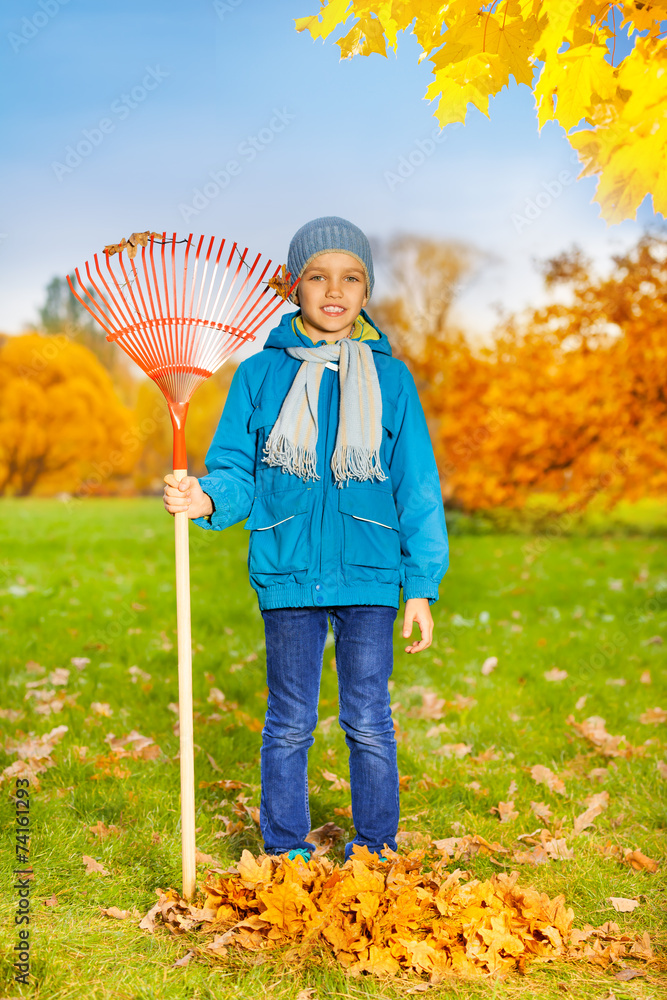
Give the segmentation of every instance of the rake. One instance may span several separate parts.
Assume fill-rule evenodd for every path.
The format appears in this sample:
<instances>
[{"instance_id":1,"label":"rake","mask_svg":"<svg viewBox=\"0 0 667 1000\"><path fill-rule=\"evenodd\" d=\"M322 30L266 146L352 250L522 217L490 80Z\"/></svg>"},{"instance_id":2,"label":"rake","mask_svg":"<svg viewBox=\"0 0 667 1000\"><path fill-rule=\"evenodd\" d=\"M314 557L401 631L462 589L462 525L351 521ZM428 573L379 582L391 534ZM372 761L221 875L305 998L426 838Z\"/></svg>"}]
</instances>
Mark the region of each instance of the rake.
<instances>
[{"instance_id":1,"label":"rake","mask_svg":"<svg viewBox=\"0 0 667 1000\"><path fill-rule=\"evenodd\" d=\"M75 282L66 277L71 291L106 333L159 387L167 401L173 428L173 474L178 482L187 475L185 424L189 403L197 387L213 375L242 343L255 340L256 332L284 302L298 282L289 285L290 275L278 266L270 275L271 263L227 240L190 235L182 241L165 233L134 233L129 240L105 248L105 264L101 267L96 253L93 268L85 262L86 285L75 268ZM188 901L194 897L196 879L195 812L188 517L186 512L174 514L178 650L182 859L183 895Z\"/></svg>"}]
</instances>

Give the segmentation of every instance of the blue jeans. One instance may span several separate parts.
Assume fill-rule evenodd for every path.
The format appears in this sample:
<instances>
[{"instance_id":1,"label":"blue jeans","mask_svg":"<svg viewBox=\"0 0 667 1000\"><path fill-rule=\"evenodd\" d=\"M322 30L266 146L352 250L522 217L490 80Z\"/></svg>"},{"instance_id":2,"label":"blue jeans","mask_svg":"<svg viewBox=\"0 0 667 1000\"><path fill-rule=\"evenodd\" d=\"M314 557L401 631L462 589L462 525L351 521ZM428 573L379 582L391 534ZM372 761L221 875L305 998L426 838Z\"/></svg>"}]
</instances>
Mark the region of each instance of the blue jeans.
<instances>
[{"instance_id":1,"label":"blue jeans","mask_svg":"<svg viewBox=\"0 0 667 1000\"><path fill-rule=\"evenodd\" d=\"M348 746L352 813L356 836L345 847L345 861L351 856L353 844L364 845L380 854L385 843L395 851L399 816L399 782L396 745L387 684L393 668L393 625L399 609L389 606L355 605L351 606L283 608L262 610L266 637L268 701L265 724L262 732L260 826L266 854L280 854L297 848L314 851L316 846L305 839L310 829L307 764L317 720L320 682L329 617L333 628L339 691L339 719Z\"/></svg>"}]
</instances>

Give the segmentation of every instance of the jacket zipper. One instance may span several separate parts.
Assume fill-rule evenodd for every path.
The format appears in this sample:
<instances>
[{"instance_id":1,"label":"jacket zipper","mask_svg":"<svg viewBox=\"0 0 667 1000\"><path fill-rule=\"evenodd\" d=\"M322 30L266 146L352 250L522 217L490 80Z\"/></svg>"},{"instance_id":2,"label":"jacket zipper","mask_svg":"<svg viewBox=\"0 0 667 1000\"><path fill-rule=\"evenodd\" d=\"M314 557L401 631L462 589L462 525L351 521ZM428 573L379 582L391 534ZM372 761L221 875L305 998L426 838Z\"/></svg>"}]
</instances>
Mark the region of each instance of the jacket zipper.
<instances>
[{"instance_id":1,"label":"jacket zipper","mask_svg":"<svg viewBox=\"0 0 667 1000\"><path fill-rule=\"evenodd\" d=\"M377 521L369 518L364 518L358 515L352 515L353 518L363 520L368 522L377 524L388 528L394 530L392 526L387 525L382 522Z\"/></svg>"},{"instance_id":2,"label":"jacket zipper","mask_svg":"<svg viewBox=\"0 0 667 1000\"><path fill-rule=\"evenodd\" d=\"M291 519L296 515L290 515L290 516L275 523L261 528L257 528L254 530L267 530L278 525L279 524L283 523L287 520Z\"/></svg>"}]
</instances>

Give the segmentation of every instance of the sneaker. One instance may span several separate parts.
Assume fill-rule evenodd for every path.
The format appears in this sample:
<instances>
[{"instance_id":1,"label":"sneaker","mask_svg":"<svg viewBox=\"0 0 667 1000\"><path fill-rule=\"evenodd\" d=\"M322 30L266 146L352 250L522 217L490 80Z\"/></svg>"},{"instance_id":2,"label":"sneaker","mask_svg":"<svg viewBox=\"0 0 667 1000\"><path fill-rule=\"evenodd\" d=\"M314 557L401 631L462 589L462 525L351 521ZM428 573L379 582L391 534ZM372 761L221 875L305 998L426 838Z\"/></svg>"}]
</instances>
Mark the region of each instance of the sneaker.
<instances>
[{"instance_id":1,"label":"sneaker","mask_svg":"<svg viewBox=\"0 0 667 1000\"><path fill-rule=\"evenodd\" d=\"M287 856L289 860L294 860L298 856L302 857L306 862L309 862L311 856L310 852L304 849L295 849L288 852Z\"/></svg>"}]
</instances>

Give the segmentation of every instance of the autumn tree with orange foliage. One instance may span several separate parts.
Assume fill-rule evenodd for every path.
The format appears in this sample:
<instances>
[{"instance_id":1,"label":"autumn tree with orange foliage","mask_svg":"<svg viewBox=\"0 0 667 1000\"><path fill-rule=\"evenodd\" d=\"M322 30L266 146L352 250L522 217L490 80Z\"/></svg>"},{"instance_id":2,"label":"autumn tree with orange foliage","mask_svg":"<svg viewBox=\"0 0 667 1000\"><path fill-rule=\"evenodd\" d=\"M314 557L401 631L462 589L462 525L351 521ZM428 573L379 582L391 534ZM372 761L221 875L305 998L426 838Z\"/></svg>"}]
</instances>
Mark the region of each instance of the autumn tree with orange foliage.
<instances>
[{"instance_id":1,"label":"autumn tree with orange foliage","mask_svg":"<svg viewBox=\"0 0 667 1000\"><path fill-rule=\"evenodd\" d=\"M110 373L116 389L123 403L130 405L134 390L135 382L130 362L126 355L106 339L104 332L72 294L65 279L59 276L54 276L46 287L42 306L38 310L39 322L26 331L50 335L62 335L90 350L104 368Z\"/></svg>"},{"instance_id":2,"label":"autumn tree with orange foliage","mask_svg":"<svg viewBox=\"0 0 667 1000\"><path fill-rule=\"evenodd\" d=\"M0 382L3 388L0 398L0 495L26 496L35 493L46 495L59 491L76 492L87 477L93 477L96 485L129 474L137 457L132 435L132 414L119 402L110 376L90 351L62 335L46 336L31 333L23 336L5 337L0 344Z\"/></svg>"},{"instance_id":3,"label":"autumn tree with orange foliage","mask_svg":"<svg viewBox=\"0 0 667 1000\"><path fill-rule=\"evenodd\" d=\"M418 338L412 343L403 331L404 356L417 377L427 415L435 428L434 443L443 475L443 494L452 506L471 511L496 507L523 508L535 494L559 494L559 509L582 510L598 495L611 507L619 501L664 496L667 488L667 342L663 333L667 320L667 236L645 234L629 252L612 257L614 267L606 278L594 276L590 263L577 248L544 262L543 275L547 289L562 285L569 290L569 299L507 319L496 329L492 346L474 347L460 331L446 325L423 342ZM391 337L393 311L399 333L403 314L395 302L384 303L384 322Z\"/></svg>"}]
</instances>

